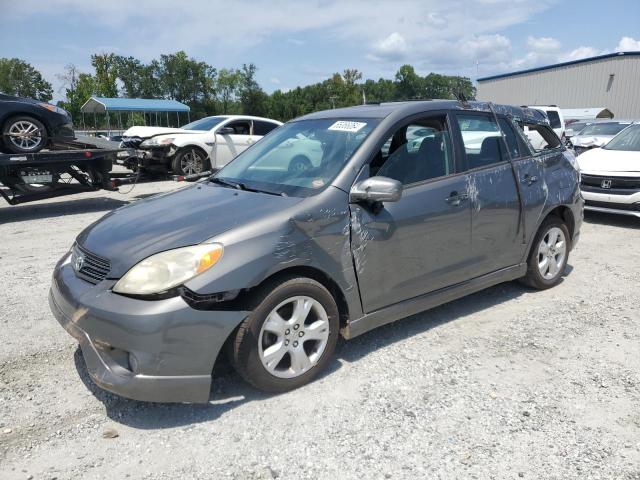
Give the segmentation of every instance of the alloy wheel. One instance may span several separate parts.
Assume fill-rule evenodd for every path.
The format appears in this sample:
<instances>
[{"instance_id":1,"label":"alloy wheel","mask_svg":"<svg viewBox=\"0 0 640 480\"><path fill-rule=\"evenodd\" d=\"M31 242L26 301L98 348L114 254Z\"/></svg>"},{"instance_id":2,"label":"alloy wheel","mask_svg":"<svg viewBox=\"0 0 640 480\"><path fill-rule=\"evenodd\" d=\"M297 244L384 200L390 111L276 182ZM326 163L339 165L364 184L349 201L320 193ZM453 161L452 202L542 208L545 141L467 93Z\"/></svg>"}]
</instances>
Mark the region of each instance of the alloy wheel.
<instances>
[{"instance_id":1,"label":"alloy wheel","mask_svg":"<svg viewBox=\"0 0 640 480\"><path fill-rule=\"evenodd\" d=\"M552 227L542 238L538 250L538 267L540 275L547 280L551 280L561 274L561 270L565 261L567 248L565 234L559 227Z\"/></svg>"},{"instance_id":2,"label":"alloy wheel","mask_svg":"<svg viewBox=\"0 0 640 480\"><path fill-rule=\"evenodd\" d=\"M43 140L42 132L39 126L27 120L21 120L12 124L9 129L8 134L11 143L22 150L36 150L41 144Z\"/></svg>"},{"instance_id":3,"label":"alloy wheel","mask_svg":"<svg viewBox=\"0 0 640 480\"><path fill-rule=\"evenodd\" d=\"M328 316L323 306L316 300L308 296L295 296L283 301L270 312L262 326L259 338L259 356L263 366L271 374L280 378L292 378L300 376L308 371L318 363L327 345L330 333Z\"/></svg>"},{"instance_id":4,"label":"alloy wheel","mask_svg":"<svg viewBox=\"0 0 640 480\"><path fill-rule=\"evenodd\" d=\"M189 175L201 173L203 168L203 159L194 149L185 153L182 157L180 162L180 166L182 171L184 175Z\"/></svg>"}]
</instances>

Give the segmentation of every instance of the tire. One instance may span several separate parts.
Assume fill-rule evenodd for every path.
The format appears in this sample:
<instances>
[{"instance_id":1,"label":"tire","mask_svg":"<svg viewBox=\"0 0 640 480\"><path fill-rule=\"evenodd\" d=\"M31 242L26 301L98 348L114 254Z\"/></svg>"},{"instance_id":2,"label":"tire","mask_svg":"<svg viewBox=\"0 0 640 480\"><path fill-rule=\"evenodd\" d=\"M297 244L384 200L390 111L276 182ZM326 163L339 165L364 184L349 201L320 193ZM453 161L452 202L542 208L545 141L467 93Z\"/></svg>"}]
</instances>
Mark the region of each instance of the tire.
<instances>
[{"instance_id":1,"label":"tire","mask_svg":"<svg viewBox=\"0 0 640 480\"><path fill-rule=\"evenodd\" d=\"M566 224L559 218L555 216L550 216L543 222L535 236L529 254L527 262L527 273L521 280L524 284L536 289L543 290L556 286L561 280L568 260L570 248L570 236Z\"/></svg>"},{"instance_id":2,"label":"tire","mask_svg":"<svg viewBox=\"0 0 640 480\"><path fill-rule=\"evenodd\" d=\"M4 147L11 153L21 154L30 153L35 153L43 149L47 143L47 132L46 128L42 122L35 118L30 116L19 116L8 119L4 124L2 128L2 138Z\"/></svg>"},{"instance_id":3,"label":"tire","mask_svg":"<svg viewBox=\"0 0 640 480\"><path fill-rule=\"evenodd\" d=\"M171 164L171 167L174 174L187 176L201 173L205 171L208 164L207 156L203 151L198 148L191 148L187 147L176 154Z\"/></svg>"},{"instance_id":4,"label":"tire","mask_svg":"<svg viewBox=\"0 0 640 480\"><path fill-rule=\"evenodd\" d=\"M231 362L238 373L249 383L257 389L272 393L285 392L299 387L311 381L329 362L337 342L339 327L339 315L335 300L329 291L317 281L302 277L291 277L283 281L271 282L257 292L252 299L253 310L237 329L229 345ZM302 315L294 316L297 307Z\"/></svg>"},{"instance_id":5,"label":"tire","mask_svg":"<svg viewBox=\"0 0 640 480\"><path fill-rule=\"evenodd\" d=\"M312 163L306 156L300 155L293 158L290 162L288 169L289 173L296 174L300 173L312 168Z\"/></svg>"}]
</instances>

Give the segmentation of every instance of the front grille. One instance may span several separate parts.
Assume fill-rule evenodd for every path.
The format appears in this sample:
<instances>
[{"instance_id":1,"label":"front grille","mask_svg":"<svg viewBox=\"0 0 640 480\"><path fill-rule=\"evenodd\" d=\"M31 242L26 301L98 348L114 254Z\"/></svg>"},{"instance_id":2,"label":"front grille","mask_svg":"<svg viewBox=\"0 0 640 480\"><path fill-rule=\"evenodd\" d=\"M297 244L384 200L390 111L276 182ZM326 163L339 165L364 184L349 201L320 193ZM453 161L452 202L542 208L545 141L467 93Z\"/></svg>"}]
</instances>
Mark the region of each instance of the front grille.
<instances>
[{"instance_id":1,"label":"front grille","mask_svg":"<svg viewBox=\"0 0 640 480\"><path fill-rule=\"evenodd\" d=\"M132 148L137 149L141 143L142 143L143 139L139 137L123 137L120 144L120 148Z\"/></svg>"},{"instance_id":2,"label":"front grille","mask_svg":"<svg viewBox=\"0 0 640 480\"><path fill-rule=\"evenodd\" d=\"M630 195L640 190L640 177L604 176L597 175L581 174L581 189L588 192L614 194L625 195ZM602 187L604 181L608 188Z\"/></svg>"},{"instance_id":3,"label":"front grille","mask_svg":"<svg viewBox=\"0 0 640 480\"><path fill-rule=\"evenodd\" d=\"M96 284L103 280L108 274L110 270L110 261L96 255L77 244L73 246L71 261L72 265L77 276L91 283Z\"/></svg>"},{"instance_id":4,"label":"front grille","mask_svg":"<svg viewBox=\"0 0 640 480\"><path fill-rule=\"evenodd\" d=\"M628 204L619 203L611 202L605 202L589 200L585 200L585 205L588 206L604 208L617 210L632 211L640 211L640 203Z\"/></svg>"}]
</instances>

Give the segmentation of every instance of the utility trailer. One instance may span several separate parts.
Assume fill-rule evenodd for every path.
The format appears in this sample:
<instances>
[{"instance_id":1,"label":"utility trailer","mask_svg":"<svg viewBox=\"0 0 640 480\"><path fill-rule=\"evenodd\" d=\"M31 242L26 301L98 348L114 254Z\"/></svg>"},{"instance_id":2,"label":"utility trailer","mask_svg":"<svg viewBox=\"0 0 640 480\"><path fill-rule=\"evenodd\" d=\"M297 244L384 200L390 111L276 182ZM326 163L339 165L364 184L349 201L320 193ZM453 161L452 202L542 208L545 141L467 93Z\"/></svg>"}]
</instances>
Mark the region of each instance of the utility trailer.
<instances>
[{"instance_id":1,"label":"utility trailer","mask_svg":"<svg viewBox=\"0 0 640 480\"><path fill-rule=\"evenodd\" d=\"M74 141L56 145L50 150L27 154L0 154L0 194L9 204L13 205L86 191L102 190L118 190L110 175L112 164L119 149L98 148L92 144Z\"/></svg>"}]
</instances>

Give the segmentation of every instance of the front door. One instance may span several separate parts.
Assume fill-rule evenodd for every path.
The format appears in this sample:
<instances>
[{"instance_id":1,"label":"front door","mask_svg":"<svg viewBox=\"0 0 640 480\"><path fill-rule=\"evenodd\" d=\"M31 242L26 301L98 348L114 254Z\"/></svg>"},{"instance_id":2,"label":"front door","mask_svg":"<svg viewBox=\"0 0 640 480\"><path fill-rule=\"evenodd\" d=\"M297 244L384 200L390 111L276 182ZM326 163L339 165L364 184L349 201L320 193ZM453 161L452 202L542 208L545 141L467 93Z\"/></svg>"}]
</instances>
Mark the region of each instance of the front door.
<instances>
[{"instance_id":1,"label":"front door","mask_svg":"<svg viewBox=\"0 0 640 480\"><path fill-rule=\"evenodd\" d=\"M235 133L217 133L215 145L215 167L220 168L224 166L256 141L251 133L251 120L234 120L220 127L219 131L226 128L232 129Z\"/></svg>"},{"instance_id":2,"label":"front door","mask_svg":"<svg viewBox=\"0 0 640 480\"><path fill-rule=\"evenodd\" d=\"M372 175L384 176L401 181L404 186L403 196L399 201L371 207L355 204L351 205L351 232L352 252L364 310L368 313L379 309L461 281L465 279L471 242L470 227L470 206L467 193L468 176L456 172L448 119L444 114L422 118L402 127L393 135L388 152L384 148L371 163Z\"/></svg>"}]
</instances>

